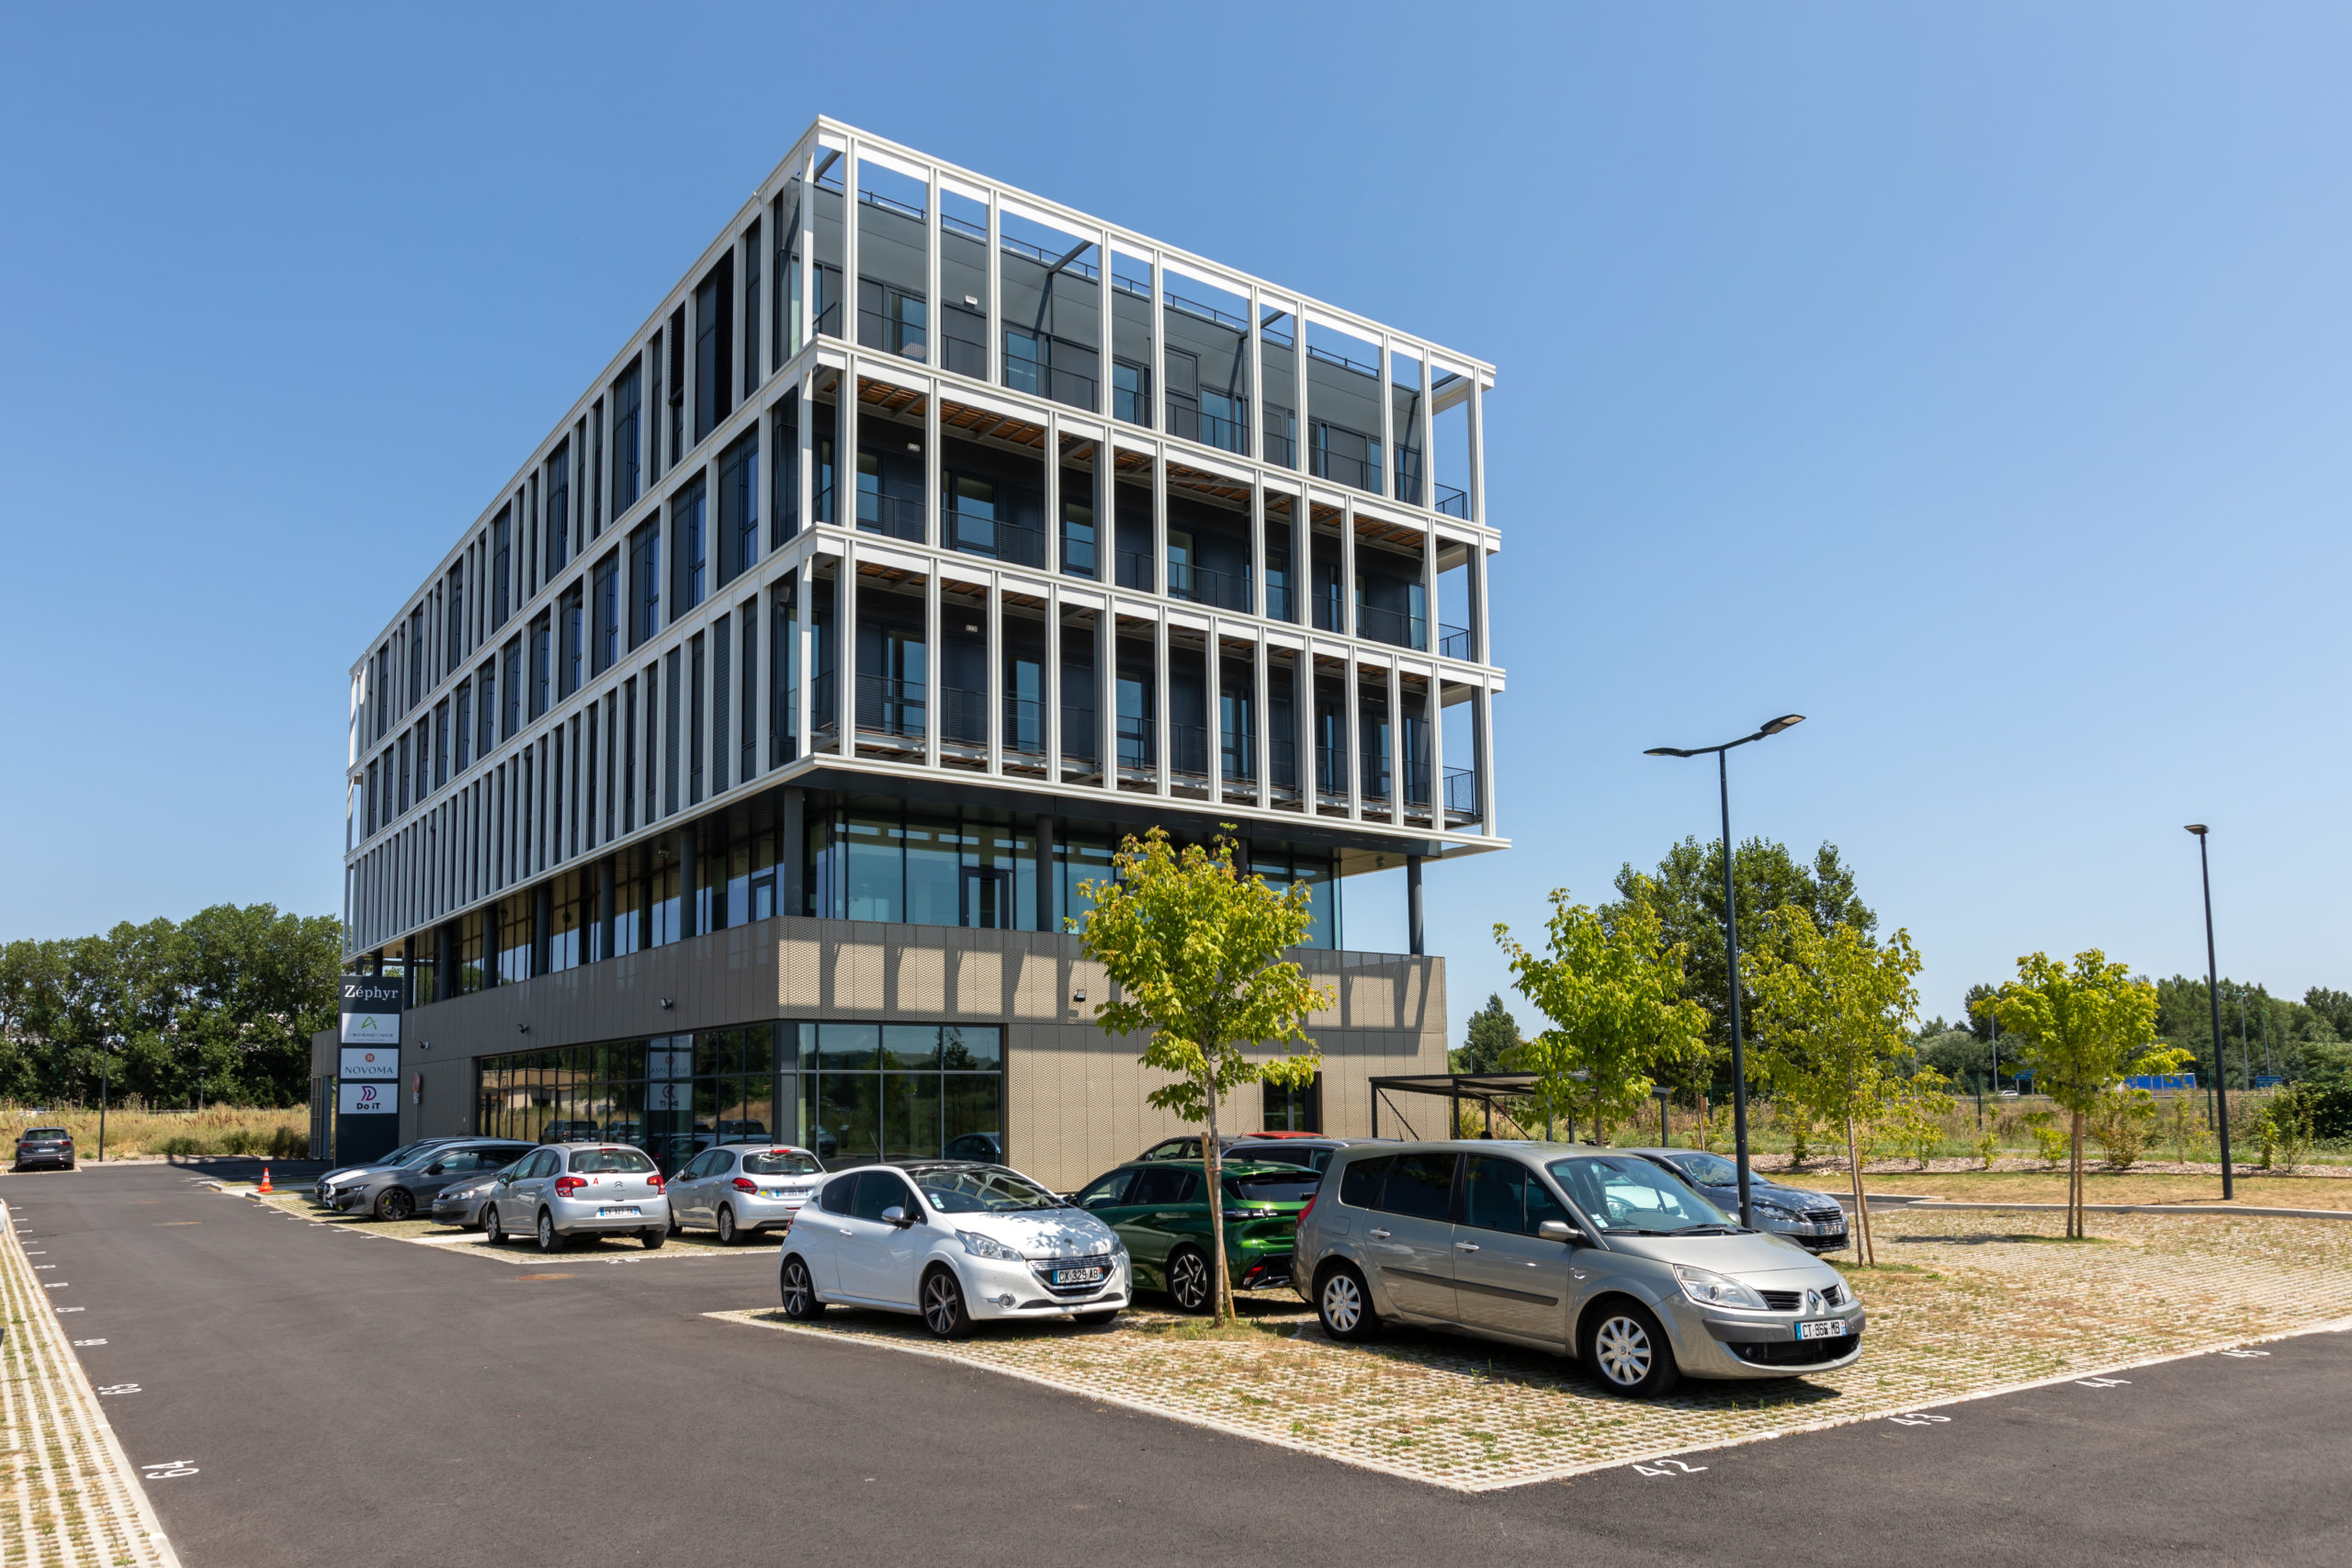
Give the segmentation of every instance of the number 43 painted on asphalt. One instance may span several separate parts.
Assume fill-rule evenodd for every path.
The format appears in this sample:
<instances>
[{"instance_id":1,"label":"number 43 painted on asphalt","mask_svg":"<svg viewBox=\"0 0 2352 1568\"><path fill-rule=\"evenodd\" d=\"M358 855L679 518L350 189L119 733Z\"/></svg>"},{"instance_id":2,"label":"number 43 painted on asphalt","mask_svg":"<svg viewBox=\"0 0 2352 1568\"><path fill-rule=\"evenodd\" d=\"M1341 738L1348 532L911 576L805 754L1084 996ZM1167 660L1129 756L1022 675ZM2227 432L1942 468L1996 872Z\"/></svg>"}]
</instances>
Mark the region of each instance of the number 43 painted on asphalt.
<instances>
[{"instance_id":1,"label":"number 43 painted on asphalt","mask_svg":"<svg viewBox=\"0 0 2352 1568\"><path fill-rule=\"evenodd\" d=\"M1650 1464L1635 1463L1632 1467L1637 1474L1651 1477L1669 1477L1680 1474L1694 1474L1704 1471L1709 1467L1690 1465L1679 1460L1664 1459Z\"/></svg>"}]
</instances>

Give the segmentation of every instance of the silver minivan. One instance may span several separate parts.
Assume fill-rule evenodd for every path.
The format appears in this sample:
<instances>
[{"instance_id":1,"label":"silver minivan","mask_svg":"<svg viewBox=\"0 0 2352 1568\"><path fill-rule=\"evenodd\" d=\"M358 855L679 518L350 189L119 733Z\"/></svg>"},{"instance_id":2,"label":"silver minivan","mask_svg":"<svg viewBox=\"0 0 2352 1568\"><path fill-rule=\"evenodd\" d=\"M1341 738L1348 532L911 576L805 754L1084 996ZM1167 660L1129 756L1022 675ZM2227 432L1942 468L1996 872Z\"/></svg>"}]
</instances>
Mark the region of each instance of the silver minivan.
<instances>
[{"instance_id":1,"label":"silver minivan","mask_svg":"<svg viewBox=\"0 0 2352 1568\"><path fill-rule=\"evenodd\" d=\"M1788 1239L1744 1229L1671 1172L1638 1156L1589 1146L1480 1140L1349 1147L1336 1157L1296 1231L1297 1280L1334 1339L1365 1340L1387 1319L1458 1331L1575 1356L1611 1391L1646 1397L1669 1391L1682 1375L1724 1379L1792 1377L1848 1367L1859 1358L1865 1314L1836 1270Z\"/></svg>"}]
</instances>

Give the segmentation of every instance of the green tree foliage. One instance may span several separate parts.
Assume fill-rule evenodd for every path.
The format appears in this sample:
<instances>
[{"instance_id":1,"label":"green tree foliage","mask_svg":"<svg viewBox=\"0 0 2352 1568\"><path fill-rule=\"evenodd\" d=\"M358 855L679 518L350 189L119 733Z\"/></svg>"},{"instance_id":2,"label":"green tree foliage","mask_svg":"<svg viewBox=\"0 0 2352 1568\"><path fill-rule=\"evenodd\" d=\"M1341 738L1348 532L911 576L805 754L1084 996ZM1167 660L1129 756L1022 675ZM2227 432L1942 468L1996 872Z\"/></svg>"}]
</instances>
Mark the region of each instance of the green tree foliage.
<instances>
[{"instance_id":1,"label":"green tree foliage","mask_svg":"<svg viewBox=\"0 0 2352 1568\"><path fill-rule=\"evenodd\" d=\"M1577 1126L1589 1121L1605 1144L1609 1125L1633 1118L1652 1090L1655 1077L1702 1055L1707 1015L1697 1003L1678 998L1682 986L1681 953L1665 940L1653 909L1639 898L1600 912L1572 901L1566 888L1553 891L1546 954L1531 953L1498 921L1494 935L1510 962L1515 986L1554 1025L1514 1049L1510 1065L1538 1076L1529 1099L1536 1114Z\"/></svg>"},{"instance_id":2,"label":"green tree foliage","mask_svg":"<svg viewBox=\"0 0 2352 1568\"><path fill-rule=\"evenodd\" d=\"M93 1103L97 1099L103 1047L114 1041L105 1080L111 1097L137 1094L154 1106L194 1104L199 1100L268 1106L299 1104L308 1094L311 1036L335 1022L342 932L334 917L300 917L266 906L220 905L176 923L164 919L118 926L103 936L12 942L0 947L0 1098L32 1103Z\"/></svg>"},{"instance_id":3,"label":"green tree foliage","mask_svg":"<svg viewBox=\"0 0 2352 1568\"><path fill-rule=\"evenodd\" d=\"M1519 1046L1521 1039L1516 1021L1498 994L1491 994L1486 1005L1468 1019L1464 1044L1449 1052L1449 1069L1454 1073L1485 1074L1505 1072L1510 1055Z\"/></svg>"},{"instance_id":4,"label":"green tree foliage","mask_svg":"<svg viewBox=\"0 0 2352 1568\"><path fill-rule=\"evenodd\" d=\"M2352 1042L2352 993L2315 987L2306 990L2301 1005L2312 1013L2325 1021L2336 1040Z\"/></svg>"},{"instance_id":5,"label":"green tree foliage","mask_svg":"<svg viewBox=\"0 0 2352 1568\"><path fill-rule=\"evenodd\" d=\"M1808 1116L1845 1129L1854 1199L1858 1255L1864 1263L1875 1262L1858 1130L1883 1118L1901 1098L1917 998L1915 978L1921 963L1903 929L1883 944L1873 943L1866 931L1842 920L1822 926L1805 908L1787 905L1768 914L1772 941L1742 956L1742 967L1754 998L1756 1051L1750 1071ZM1929 1083L1923 1090L1940 1095L1940 1083Z\"/></svg>"},{"instance_id":6,"label":"green tree foliage","mask_svg":"<svg viewBox=\"0 0 2352 1568\"><path fill-rule=\"evenodd\" d=\"M1724 864L1721 840L1702 842L1692 836L1671 847L1654 873L1645 875L1626 863L1614 880L1620 902L1605 908L1611 914L1638 900L1657 916L1665 942L1684 950L1685 993L1709 1012L1708 1051L1674 1082L1693 1090L1712 1085L1729 1064L1728 986L1724 931ZM1781 952L1770 912L1789 906L1805 910L1818 928L1844 922L1866 936L1876 930L1878 917L1859 900L1855 876L1834 844L1822 843L1809 865L1799 861L1781 843L1752 837L1739 845L1732 865L1739 915L1737 930L1741 952Z\"/></svg>"},{"instance_id":7,"label":"green tree foliage","mask_svg":"<svg viewBox=\"0 0 2352 1568\"><path fill-rule=\"evenodd\" d=\"M1932 1070L1964 1092L1974 1092L1988 1083L1991 1063L1989 1043L1972 1030L1959 1027L1936 1027L1943 1022L1939 1019L1922 1028L1913 1044L1913 1054L1919 1071Z\"/></svg>"},{"instance_id":8,"label":"green tree foliage","mask_svg":"<svg viewBox=\"0 0 2352 1568\"><path fill-rule=\"evenodd\" d=\"M1226 1094L1255 1081L1301 1088L1312 1080L1322 1058L1300 1025L1307 1014L1331 1005L1333 991L1309 984L1301 966L1281 955L1306 939L1311 921L1308 888L1297 883L1276 894L1260 876L1240 877L1234 865L1235 844L1228 837L1176 850L1164 830L1155 827L1140 840L1129 836L1114 858L1114 878L1083 883L1079 890L1092 905L1077 927L1086 954L1103 966L1115 989L1094 1011L1105 1032L1121 1035L1149 1032L1140 1063L1172 1076L1147 1100L1201 1126L1210 1202L1216 1321L1222 1324L1233 1310L1224 1241L1217 1110ZM1251 1061L1245 1048L1280 1046L1271 1061Z\"/></svg>"},{"instance_id":9,"label":"green tree foliage","mask_svg":"<svg viewBox=\"0 0 2352 1568\"><path fill-rule=\"evenodd\" d=\"M2032 1075L2036 1090L2048 1096L2071 1117L2068 1236L2084 1236L2083 1147L2086 1119L2100 1109L2103 1097L2129 1075L2173 1073L2187 1066L2187 1054L2155 1039L2158 988L2094 949L2077 954L2071 967L2039 953L2018 958L2018 976L1985 1004L1996 1014L2005 1034L2018 1035L2022 1063Z\"/></svg>"},{"instance_id":10,"label":"green tree foliage","mask_svg":"<svg viewBox=\"0 0 2352 1568\"><path fill-rule=\"evenodd\" d=\"M2271 996L2264 987L2222 977L2221 987L2224 1077L2231 1089L2250 1089L2253 1076L2274 1074L2292 1080L2343 1081L2352 1077L2352 1048L2344 1043L2349 1037L2337 1026L2331 1000L2342 994L2313 987L2302 1003ZM2192 1055L2201 1083L2212 1077L2211 1017L2207 983L2200 977L2177 976L2158 982L2157 1036ZM2312 1006L2312 997L2321 997L2324 1005Z\"/></svg>"}]
</instances>

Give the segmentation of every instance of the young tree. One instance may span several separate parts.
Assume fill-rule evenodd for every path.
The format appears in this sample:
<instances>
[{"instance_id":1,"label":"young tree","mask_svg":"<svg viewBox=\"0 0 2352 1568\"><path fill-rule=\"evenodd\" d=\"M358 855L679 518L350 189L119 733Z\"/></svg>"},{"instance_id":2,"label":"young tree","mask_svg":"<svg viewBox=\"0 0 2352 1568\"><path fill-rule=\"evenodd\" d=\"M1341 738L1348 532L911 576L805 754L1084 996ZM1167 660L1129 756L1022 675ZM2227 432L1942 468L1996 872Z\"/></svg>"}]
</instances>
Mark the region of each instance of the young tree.
<instances>
[{"instance_id":1,"label":"young tree","mask_svg":"<svg viewBox=\"0 0 2352 1568\"><path fill-rule=\"evenodd\" d=\"M1464 1046L1449 1052L1449 1067L1455 1073L1494 1073L1505 1070L1507 1060L1521 1042L1516 1021L1498 994L1491 994L1487 1004L1468 1020Z\"/></svg>"},{"instance_id":2,"label":"young tree","mask_svg":"<svg viewBox=\"0 0 2352 1568\"><path fill-rule=\"evenodd\" d=\"M1982 1005L1996 1017L2005 1034L2015 1034L2021 1060L2033 1076L2035 1088L2053 1100L2071 1118L2067 1235L2083 1237L2083 1146L2086 1121L2104 1093L2132 1073L2170 1073L2187 1067L2188 1054L2156 1041L2157 988L2095 949L2077 953L2071 967L2039 952L2018 959L2018 976Z\"/></svg>"},{"instance_id":3,"label":"young tree","mask_svg":"<svg viewBox=\"0 0 2352 1568\"><path fill-rule=\"evenodd\" d=\"M1841 920L1823 928L1802 908L1784 906L1767 917L1775 941L1756 953L1742 953L1742 965L1754 1002L1755 1073L1809 1115L1844 1127L1851 1173L1858 1258L1866 1264L1876 1262L1856 1124L1871 1122L1903 1088L1894 1069L1906 1055L1918 998L1914 980L1921 963L1905 931L1897 930L1884 945L1874 944L1862 930Z\"/></svg>"},{"instance_id":4,"label":"young tree","mask_svg":"<svg viewBox=\"0 0 2352 1568\"><path fill-rule=\"evenodd\" d=\"M1509 958L1517 987L1555 1026L1517 1047L1512 1064L1538 1076L1530 1098L1544 1118L1565 1117L1573 1134L1580 1119L1590 1117L1598 1142L1606 1143L1608 1124L1633 1116L1650 1094L1655 1074L1702 1055L1708 1018L1702 1005L1678 997L1682 986L1681 951L1664 941L1657 916L1646 904L1633 900L1606 914L1572 901L1565 888L1552 892L1547 956L1532 953L1517 942L1499 921L1493 930Z\"/></svg>"},{"instance_id":5,"label":"young tree","mask_svg":"<svg viewBox=\"0 0 2352 1568\"><path fill-rule=\"evenodd\" d=\"M1306 939L1311 921L1308 888L1298 883L1277 894L1260 877L1237 874L1232 839L1175 849L1164 829L1154 827L1141 840L1127 837L1114 859L1114 878L1080 885L1092 908L1073 925L1089 957L1103 965L1115 989L1094 1011L1101 1027L1116 1035L1150 1032L1141 1064L1174 1075L1173 1081L1151 1092L1148 1102L1200 1124L1211 1222L1216 1321L1222 1325L1233 1310L1225 1247L1217 1110L1222 1098L1233 1089L1258 1080L1298 1088L1310 1082L1322 1059L1300 1021L1332 1002L1334 991L1309 984L1301 966L1281 955ZM1271 1061L1253 1062L1243 1052L1250 1044L1282 1048Z\"/></svg>"}]
</instances>

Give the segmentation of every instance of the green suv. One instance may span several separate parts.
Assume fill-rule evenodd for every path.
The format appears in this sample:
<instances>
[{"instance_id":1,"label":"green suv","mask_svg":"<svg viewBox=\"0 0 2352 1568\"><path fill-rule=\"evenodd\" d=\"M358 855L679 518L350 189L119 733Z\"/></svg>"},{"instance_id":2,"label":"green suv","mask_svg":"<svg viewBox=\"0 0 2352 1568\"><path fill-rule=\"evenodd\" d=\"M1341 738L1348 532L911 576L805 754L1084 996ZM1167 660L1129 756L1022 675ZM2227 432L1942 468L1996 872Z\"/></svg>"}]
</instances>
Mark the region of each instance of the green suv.
<instances>
[{"instance_id":1,"label":"green suv","mask_svg":"<svg viewBox=\"0 0 2352 1568\"><path fill-rule=\"evenodd\" d=\"M1208 1254L1213 1242L1204 1162L1163 1159L1129 1163L1088 1183L1071 1201L1112 1226L1126 1246L1136 1287L1162 1289L1185 1313L1206 1313L1213 1305L1213 1278ZM1321 1182L1320 1174L1288 1165L1230 1161L1222 1164L1226 1248L1232 1284L1237 1291L1286 1286L1291 1280L1296 1223Z\"/></svg>"}]
</instances>

